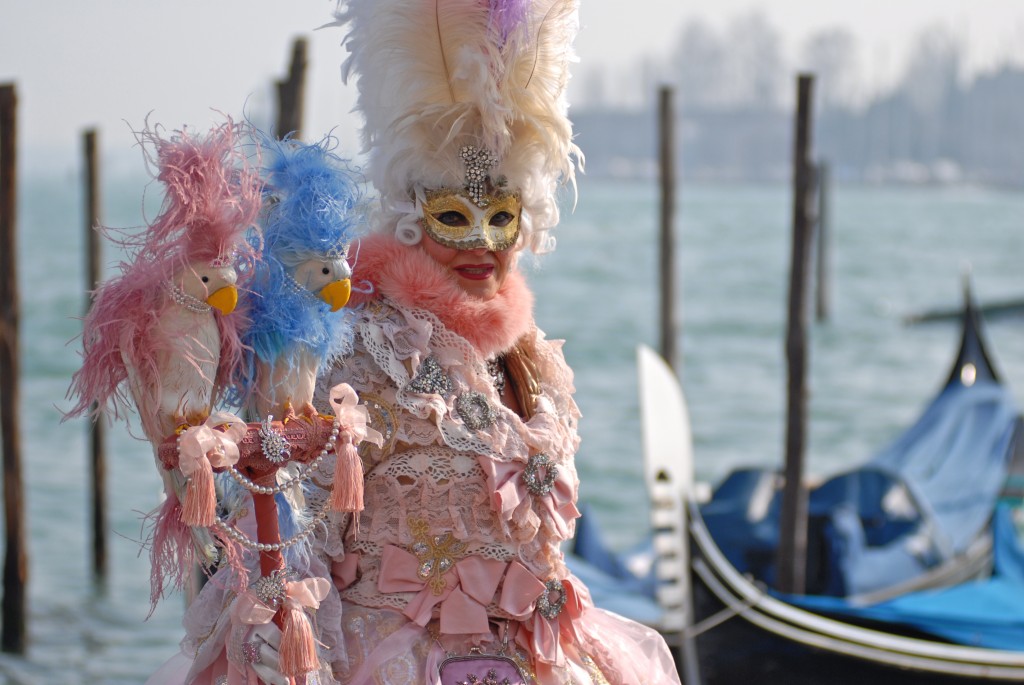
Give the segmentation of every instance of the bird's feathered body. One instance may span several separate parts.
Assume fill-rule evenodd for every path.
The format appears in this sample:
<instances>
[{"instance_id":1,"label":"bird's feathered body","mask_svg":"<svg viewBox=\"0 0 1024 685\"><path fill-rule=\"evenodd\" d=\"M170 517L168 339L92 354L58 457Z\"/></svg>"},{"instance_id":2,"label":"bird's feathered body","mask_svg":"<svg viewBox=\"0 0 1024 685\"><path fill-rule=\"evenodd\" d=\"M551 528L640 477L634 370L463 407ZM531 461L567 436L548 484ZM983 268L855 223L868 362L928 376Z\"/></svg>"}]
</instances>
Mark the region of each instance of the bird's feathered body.
<instances>
[{"instance_id":1,"label":"bird's feathered body","mask_svg":"<svg viewBox=\"0 0 1024 685\"><path fill-rule=\"evenodd\" d=\"M221 314L234 307L237 260L252 261L253 251L243 237L255 220L260 207L260 183L256 173L246 168L237 147L240 128L229 121L203 136L183 130L166 139L150 129L141 134L141 143L152 145L157 179L165 185L165 197L157 218L142 235L117 239L131 257L120 264L120 275L98 287L82 328L83 364L73 378L69 394L79 400L67 415L111 411L116 419L133 400L147 438L156 444L171 434L179 422L204 418L242 356L241 317Z\"/></svg>"},{"instance_id":2,"label":"bird's feathered body","mask_svg":"<svg viewBox=\"0 0 1024 685\"><path fill-rule=\"evenodd\" d=\"M298 410L310 409L315 378L321 367L350 348L353 331L345 313L337 311L348 299L351 271L346 259L348 249L361 223L361 194L357 178L344 161L330 151L328 139L318 144L303 144L293 140L274 140L264 136L260 143L264 173L265 212L262 224L262 255L254 267L246 310L247 328L242 336L247 354L236 382L237 402L262 419L271 414L282 416L283 406L290 403Z\"/></svg>"}]
</instances>

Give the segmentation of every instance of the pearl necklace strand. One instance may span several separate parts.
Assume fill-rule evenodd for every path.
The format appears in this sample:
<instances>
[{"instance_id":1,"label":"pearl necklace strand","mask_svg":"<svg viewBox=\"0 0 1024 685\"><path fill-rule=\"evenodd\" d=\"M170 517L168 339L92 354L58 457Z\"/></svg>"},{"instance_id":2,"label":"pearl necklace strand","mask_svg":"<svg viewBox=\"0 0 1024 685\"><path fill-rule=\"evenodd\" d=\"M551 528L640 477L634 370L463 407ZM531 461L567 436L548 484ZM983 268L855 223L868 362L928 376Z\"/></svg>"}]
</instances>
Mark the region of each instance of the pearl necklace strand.
<instances>
[{"instance_id":1,"label":"pearl necklace strand","mask_svg":"<svg viewBox=\"0 0 1024 685\"><path fill-rule=\"evenodd\" d=\"M213 309L211 305L193 296L188 294L179 286L171 284L170 289L171 299L177 304L195 313L206 313Z\"/></svg>"},{"instance_id":2,"label":"pearl necklace strand","mask_svg":"<svg viewBox=\"0 0 1024 685\"><path fill-rule=\"evenodd\" d=\"M260 486L240 472L233 466L229 467L228 471L234 480L254 494L274 495L309 477L329 454L331 448L335 443L340 433L340 424L337 417L332 426L330 437L316 458L308 464L294 476L274 486ZM218 517L214 520L214 525L231 539L250 549L262 552L284 550L306 539L323 520L328 516L330 504L329 498L322 508L303 529L290 538L278 543L263 543L253 540L233 526ZM181 435L177 440L180 449Z\"/></svg>"},{"instance_id":3,"label":"pearl necklace strand","mask_svg":"<svg viewBox=\"0 0 1024 685\"><path fill-rule=\"evenodd\" d=\"M315 293L301 284L290 274L286 272L284 275L284 285L287 290L311 303L324 303L324 301Z\"/></svg>"},{"instance_id":4,"label":"pearl necklace strand","mask_svg":"<svg viewBox=\"0 0 1024 685\"><path fill-rule=\"evenodd\" d=\"M263 543L253 540L233 526L217 518L213 524L230 538L246 547L260 552L273 551L281 551L295 545L311 535L318 524L328 517L330 503L329 499L323 507L303 529L290 538L279 543Z\"/></svg>"},{"instance_id":5,"label":"pearl necklace strand","mask_svg":"<svg viewBox=\"0 0 1024 685\"><path fill-rule=\"evenodd\" d=\"M260 486L240 472L233 466L227 470L234 480L251 492L266 495L273 495L283 491L300 481L304 481L312 472L316 470L329 453L332 445L334 445L340 433L340 423L335 419L329 439L316 458L303 468L293 477L286 479L274 486Z\"/></svg>"}]
</instances>

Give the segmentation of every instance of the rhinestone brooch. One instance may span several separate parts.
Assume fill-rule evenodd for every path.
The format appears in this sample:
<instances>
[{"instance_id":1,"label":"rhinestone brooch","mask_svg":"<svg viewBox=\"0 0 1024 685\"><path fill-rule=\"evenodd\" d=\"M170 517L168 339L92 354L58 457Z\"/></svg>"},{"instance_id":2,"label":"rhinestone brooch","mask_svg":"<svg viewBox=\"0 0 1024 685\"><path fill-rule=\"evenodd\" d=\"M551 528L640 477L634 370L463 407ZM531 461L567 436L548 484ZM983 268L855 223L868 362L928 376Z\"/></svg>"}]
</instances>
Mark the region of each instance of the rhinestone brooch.
<instances>
[{"instance_id":1,"label":"rhinestone brooch","mask_svg":"<svg viewBox=\"0 0 1024 685\"><path fill-rule=\"evenodd\" d=\"M485 429L493 423L495 418L494 411L483 394L473 391L469 391L457 396L455 404L455 409L459 416L470 429L477 431Z\"/></svg>"},{"instance_id":2,"label":"rhinestone brooch","mask_svg":"<svg viewBox=\"0 0 1024 685\"><path fill-rule=\"evenodd\" d=\"M551 492L557 477L558 467L552 463L547 454L540 453L530 456L522 476L525 486L530 493L537 496L544 496Z\"/></svg>"},{"instance_id":3,"label":"rhinestone brooch","mask_svg":"<svg viewBox=\"0 0 1024 685\"><path fill-rule=\"evenodd\" d=\"M268 607L275 610L278 608L285 597L285 584L287 573L286 569L279 569L266 576L262 576L251 584L251 588L256 597L264 604Z\"/></svg>"},{"instance_id":4,"label":"rhinestone brooch","mask_svg":"<svg viewBox=\"0 0 1024 685\"><path fill-rule=\"evenodd\" d=\"M271 423L273 419L273 415L268 415L267 419L262 422L258 434L263 452L266 458L272 463L276 465L285 462L290 456L290 445L284 435L272 428Z\"/></svg>"},{"instance_id":5,"label":"rhinestone brooch","mask_svg":"<svg viewBox=\"0 0 1024 685\"><path fill-rule=\"evenodd\" d=\"M460 154L465 166L465 177L467 194L477 206L482 208L488 206L486 183L487 177L490 171L498 162L497 158L489 150L481 149L471 145L461 147Z\"/></svg>"},{"instance_id":6,"label":"rhinestone brooch","mask_svg":"<svg viewBox=\"0 0 1024 685\"><path fill-rule=\"evenodd\" d=\"M415 376L406 388L414 393L446 395L452 391L451 381L445 373L440 365L434 357L428 355L420 365Z\"/></svg>"},{"instance_id":7,"label":"rhinestone brooch","mask_svg":"<svg viewBox=\"0 0 1024 685\"><path fill-rule=\"evenodd\" d=\"M551 620L557 618L562 611L566 603L567 599L565 591L562 582L554 579L545 583L545 589L541 595L537 598L537 609L544 618Z\"/></svg>"}]
</instances>

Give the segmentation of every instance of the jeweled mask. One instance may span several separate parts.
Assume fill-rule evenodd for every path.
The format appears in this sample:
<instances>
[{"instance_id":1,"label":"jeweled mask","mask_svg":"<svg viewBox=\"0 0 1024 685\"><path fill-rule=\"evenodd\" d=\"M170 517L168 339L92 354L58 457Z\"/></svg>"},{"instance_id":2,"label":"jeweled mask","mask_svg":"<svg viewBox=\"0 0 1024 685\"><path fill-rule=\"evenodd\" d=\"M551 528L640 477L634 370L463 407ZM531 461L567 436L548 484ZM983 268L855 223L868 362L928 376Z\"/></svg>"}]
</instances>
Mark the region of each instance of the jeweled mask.
<instances>
[{"instance_id":1,"label":"jeweled mask","mask_svg":"<svg viewBox=\"0 0 1024 685\"><path fill-rule=\"evenodd\" d=\"M521 201L517 194L501 192L482 196L482 204L472 200L464 190L440 189L426 192L422 205L424 231L441 245L460 250L477 249L483 247L493 251L503 251L514 246L519 236L520 228Z\"/></svg>"}]
</instances>

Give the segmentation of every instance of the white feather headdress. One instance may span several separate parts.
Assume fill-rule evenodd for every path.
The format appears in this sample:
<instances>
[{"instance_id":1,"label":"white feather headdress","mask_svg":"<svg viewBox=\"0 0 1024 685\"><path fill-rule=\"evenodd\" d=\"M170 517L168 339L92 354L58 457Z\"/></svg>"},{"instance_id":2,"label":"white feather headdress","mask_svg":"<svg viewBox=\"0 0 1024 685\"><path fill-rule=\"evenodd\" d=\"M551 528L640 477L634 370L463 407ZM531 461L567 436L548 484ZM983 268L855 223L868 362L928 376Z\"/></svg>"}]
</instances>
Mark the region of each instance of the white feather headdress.
<instances>
[{"instance_id":1,"label":"white feather headdress","mask_svg":"<svg viewBox=\"0 0 1024 685\"><path fill-rule=\"evenodd\" d=\"M488 175L495 184L505 180L508 189L519 193L523 206L521 224L524 245L538 254L551 250L554 242L548 233L558 222L557 190L563 185L575 186L575 166L583 158L573 141L565 95L571 62L575 60L572 43L578 28L578 0L339 0L336 12L337 23L348 28L344 43L350 54L342 69L347 82L355 74L359 93L357 106L364 117L363 144L368 157L367 174L380 193L387 227L397 227L416 218L415 201L427 189L464 186L467 172L459 151L467 145L490 151L498 161Z\"/></svg>"}]
</instances>

